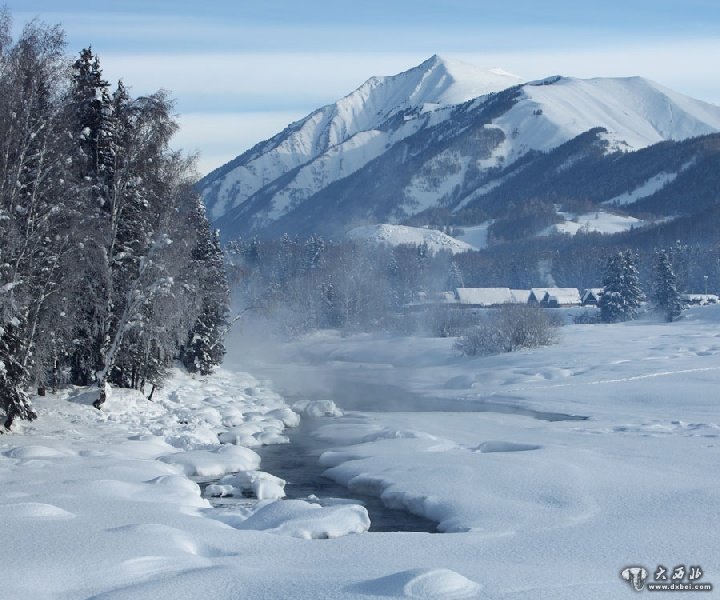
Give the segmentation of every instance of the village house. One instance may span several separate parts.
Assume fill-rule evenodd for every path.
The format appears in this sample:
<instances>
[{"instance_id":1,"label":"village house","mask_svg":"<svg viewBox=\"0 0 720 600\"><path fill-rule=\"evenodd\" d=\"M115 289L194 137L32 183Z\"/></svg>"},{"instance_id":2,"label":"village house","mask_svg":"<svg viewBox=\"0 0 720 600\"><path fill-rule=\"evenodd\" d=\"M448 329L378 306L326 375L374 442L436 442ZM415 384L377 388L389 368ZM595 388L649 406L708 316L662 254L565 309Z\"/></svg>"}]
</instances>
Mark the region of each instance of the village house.
<instances>
[{"instance_id":1,"label":"village house","mask_svg":"<svg viewBox=\"0 0 720 600\"><path fill-rule=\"evenodd\" d=\"M516 303L515 298L509 288L455 288L455 294L456 302L466 308L480 308L495 307L509 303Z\"/></svg>"},{"instance_id":2,"label":"village house","mask_svg":"<svg viewBox=\"0 0 720 600\"><path fill-rule=\"evenodd\" d=\"M553 308L562 307L577 306L581 305L581 301L580 294L577 288L531 288L528 303Z\"/></svg>"},{"instance_id":3,"label":"village house","mask_svg":"<svg viewBox=\"0 0 720 600\"><path fill-rule=\"evenodd\" d=\"M584 289L581 295L581 302L583 306L598 306L599 301L602 294L603 294L604 288L588 288Z\"/></svg>"}]
</instances>

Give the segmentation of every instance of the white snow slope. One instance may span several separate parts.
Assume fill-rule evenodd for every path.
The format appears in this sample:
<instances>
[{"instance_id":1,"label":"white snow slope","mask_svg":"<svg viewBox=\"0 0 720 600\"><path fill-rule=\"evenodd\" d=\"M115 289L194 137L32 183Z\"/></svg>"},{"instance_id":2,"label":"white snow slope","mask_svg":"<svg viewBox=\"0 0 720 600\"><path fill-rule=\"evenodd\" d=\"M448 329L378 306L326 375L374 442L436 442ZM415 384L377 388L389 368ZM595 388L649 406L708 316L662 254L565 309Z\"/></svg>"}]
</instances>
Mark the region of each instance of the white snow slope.
<instances>
[{"instance_id":1,"label":"white snow slope","mask_svg":"<svg viewBox=\"0 0 720 600\"><path fill-rule=\"evenodd\" d=\"M379 495L385 503L428 515L447 533L370 533L346 535L366 529L366 516L357 505L337 505L324 510L309 502L269 499L245 510L211 509L188 473L258 472L257 457L247 448L218 444L218 433L247 424L280 443L286 424L297 424L297 417L267 385L246 375L224 371L203 381L178 374L153 404L133 394L116 394L102 413L89 406L92 394L60 394L36 400L41 419L0 438L0 510L3 538L0 550L3 571L2 600L166 600L261 598L273 599L464 598L503 600L604 600L637 595L619 575L624 567L642 565L652 574L657 566L700 565L705 573L700 581L718 585L720 574L717 516L720 512L720 420L716 395L720 382L720 306L691 308L684 320L670 324L651 319L616 325L568 325L555 346L472 360L454 353L451 339L320 333L279 348L248 337L235 340L227 363L277 377L278 385L306 398L333 399L346 410L344 416L317 417L314 435L328 445L321 459L331 477L357 491Z\"/></svg>"},{"instance_id":2,"label":"white snow slope","mask_svg":"<svg viewBox=\"0 0 720 600\"><path fill-rule=\"evenodd\" d=\"M379 224L356 227L347 232L347 237L353 240L366 242L379 245L396 246L407 244L412 245L418 245L427 244L430 253L434 254L442 250L455 254L477 249L471 245L450 236L438 230L388 224Z\"/></svg>"},{"instance_id":3,"label":"white snow slope","mask_svg":"<svg viewBox=\"0 0 720 600\"><path fill-rule=\"evenodd\" d=\"M224 176L219 184L218 201L210 207L211 218L219 218L229 209L242 203L254 193L283 174L312 161L317 161L312 168L302 169L284 195L278 198L276 212L282 214L287 204L298 194L307 195L334 181L350 174L383 152L387 143L404 138L417 130L418 122L393 133L382 132L376 129L395 114L407 110L416 112L459 103L521 83L520 79L499 69L484 71L474 66L435 55L418 66L397 75L371 77L356 90L334 103L318 109L280 134L279 140ZM370 150L362 151L369 144Z\"/></svg>"},{"instance_id":4,"label":"white snow slope","mask_svg":"<svg viewBox=\"0 0 720 600\"><path fill-rule=\"evenodd\" d=\"M519 79L500 70L484 71L469 65L434 56L417 67L391 77L373 77L339 102L323 107L241 157L233 168L224 168L209 175L203 192L213 219L221 218L272 182L271 202L254 213L255 223L267 225L289 213L329 185L351 175L420 129L437 126L453 116L450 107L478 96L474 109L481 107L490 92L497 92L520 83ZM610 149L635 150L665 140L679 140L720 130L720 107L692 99L641 77L584 79L556 77L523 85L517 103L486 126L502 130L506 138L484 159L467 154L468 149L449 150L428 160L398 199L405 214L410 215L439 204L461 182L470 167L483 170L499 166L508 166L530 150L548 151L594 127L606 127ZM439 165L449 171L439 182L434 174ZM403 119L387 120L401 112Z\"/></svg>"},{"instance_id":5,"label":"white snow slope","mask_svg":"<svg viewBox=\"0 0 720 600\"><path fill-rule=\"evenodd\" d=\"M589 233L593 232L607 234L613 234L629 230L634 227L642 226L645 222L632 216L618 215L599 210L594 212L578 215L561 211L557 212L565 221L552 225L540 232L539 235L544 236L551 235L557 233L574 235L581 231Z\"/></svg>"},{"instance_id":6,"label":"white snow slope","mask_svg":"<svg viewBox=\"0 0 720 600\"><path fill-rule=\"evenodd\" d=\"M611 141L611 148L636 150L664 140L680 140L720 130L720 107L690 98L642 77L577 79L563 77L525 85L523 89L523 99L494 123L508 134L517 129L518 135L509 141L504 156L510 160L525 153L529 149L548 150L594 127L608 128L607 138Z\"/></svg>"}]
</instances>

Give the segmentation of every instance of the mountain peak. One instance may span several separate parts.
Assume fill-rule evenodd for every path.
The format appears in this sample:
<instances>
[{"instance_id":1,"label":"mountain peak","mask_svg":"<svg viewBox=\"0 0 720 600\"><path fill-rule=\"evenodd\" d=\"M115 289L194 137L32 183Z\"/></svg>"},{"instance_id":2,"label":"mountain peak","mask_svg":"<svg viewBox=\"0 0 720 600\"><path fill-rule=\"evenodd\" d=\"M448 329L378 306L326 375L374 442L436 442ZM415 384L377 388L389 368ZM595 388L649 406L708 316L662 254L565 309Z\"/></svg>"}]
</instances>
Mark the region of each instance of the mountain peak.
<instances>
[{"instance_id":1,"label":"mountain peak","mask_svg":"<svg viewBox=\"0 0 720 600\"><path fill-rule=\"evenodd\" d=\"M424 73L422 84L418 89L419 93L413 104L420 106L424 104L437 104L444 105L461 103L474 98L502 90L522 82L521 78L500 68L494 68L485 70L472 64L457 59L435 54L419 65L394 77L402 77L412 73Z\"/></svg>"}]
</instances>

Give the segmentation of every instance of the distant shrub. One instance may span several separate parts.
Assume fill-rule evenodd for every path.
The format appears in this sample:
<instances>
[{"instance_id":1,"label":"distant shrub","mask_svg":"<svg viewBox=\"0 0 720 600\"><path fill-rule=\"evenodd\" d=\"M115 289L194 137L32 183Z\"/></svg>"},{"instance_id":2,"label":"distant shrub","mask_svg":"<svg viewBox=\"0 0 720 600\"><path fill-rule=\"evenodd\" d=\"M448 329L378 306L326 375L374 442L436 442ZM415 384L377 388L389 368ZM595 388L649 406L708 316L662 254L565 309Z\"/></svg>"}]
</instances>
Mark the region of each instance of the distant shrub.
<instances>
[{"instance_id":1,"label":"distant shrub","mask_svg":"<svg viewBox=\"0 0 720 600\"><path fill-rule=\"evenodd\" d=\"M470 329L477 322L477 317L472 310L448 306L438 306L428 311L426 324L429 334L435 337L452 337L461 335Z\"/></svg>"},{"instance_id":2,"label":"distant shrub","mask_svg":"<svg viewBox=\"0 0 720 600\"><path fill-rule=\"evenodd\" d=\"M495 354L510 352L552 344L556 340L558 328L562 325L561 319L556 315L536 306L507 304L487 314L483 322L469 331L457 341L456 347L459 351L468 356Z\"/></svg>"},{"instance_id":3,"label":"distant shrub","mask_svg":"<svg viewBox=\"0 0 720 600\"><path fill-rule=\"evenodd\" d=\"M595 310L586 310L573 317L573 322L576 324L595 324L600 323L600 316L599 311Z\"/></svg>"}]
</instances>

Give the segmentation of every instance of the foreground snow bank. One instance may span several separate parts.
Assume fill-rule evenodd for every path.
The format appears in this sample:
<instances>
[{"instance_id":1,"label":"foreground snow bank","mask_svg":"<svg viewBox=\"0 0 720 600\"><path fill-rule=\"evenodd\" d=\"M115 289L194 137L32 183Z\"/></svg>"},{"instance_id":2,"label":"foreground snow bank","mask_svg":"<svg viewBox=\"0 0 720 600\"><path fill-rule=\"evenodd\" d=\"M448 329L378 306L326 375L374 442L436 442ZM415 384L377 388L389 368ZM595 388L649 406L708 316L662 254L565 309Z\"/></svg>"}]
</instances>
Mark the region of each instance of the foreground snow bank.
<instances>
[{"instance_id":1,"label":"foreground snow bank","mask_svg":"<svg viewBox=\"0 0 720 600\"><path fill-rule=\"evenodd\" d=\"M253 450L235 443L246 440L253 446L270 440L282 442L284 428L299 424L299 417L280 396L247 374L222 371L209 378L196 379L178 371L151 403L138 391L115 389L101 412L91 407L96 392L78 388L33 399L39 414L37 422L21 423L16 431L0 438L0 518L3 540L0 556L4 571L0 599L88 598L93 597L158 598L157 592L145 592L144 583L212 568L241 553L246 545L244 529L304 538L331 538L367 531L370 522L363 506L325 507L303 502L288 503L278 500L284 496L284 480L258 470L261 459ZM261 501L233 514L232 528L202 495L199 485L190 477L223 478L208 489L207 497L251 490ZM249 424L241 439L227 432ZM189 597L164 587L163 597ZM241 597L236 590L229 597Z\"/></svg>"},{"instance_id":2,"label":"foreground snow bank","mask_svg":"<svg viewBox=\"0 0 720 600\"><path fill-rule=\"evenodd\" d=\"M716 466L720 460L720 422L717 391L720 385L720 305L689 309L679 322L664 323L652 314L632 323L566 326L557 345L504 355L470 358L457 356L451 339L362 334L345 337L326 331L292 341L279 358L280 368L264 371L281 385L284 377L302 395L334 398L346 416L320 422L312 433L327 448L320 458L326 475L356 492L378 496L387 506L403 508L434 520L447 535L415 536L403 543L396 536L388 546L418 557L432 548L434 555L408 569L389 568L388 552L380 554L388 571L375 577L359 577L349 589L355 594L413 598L406 585L414 579L415 568L450 569L482 585L478 598L538 600L618 598L635 593L619 575L629 565L641 565L653 574L658 565L701 564L707 582L717 585L720 553L712 515L720 514L720 489Z\"/></svg>"}]
</instances>

